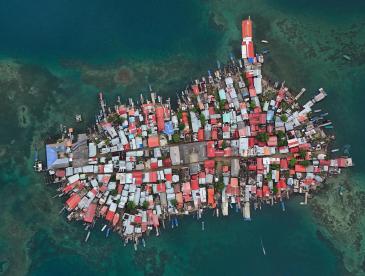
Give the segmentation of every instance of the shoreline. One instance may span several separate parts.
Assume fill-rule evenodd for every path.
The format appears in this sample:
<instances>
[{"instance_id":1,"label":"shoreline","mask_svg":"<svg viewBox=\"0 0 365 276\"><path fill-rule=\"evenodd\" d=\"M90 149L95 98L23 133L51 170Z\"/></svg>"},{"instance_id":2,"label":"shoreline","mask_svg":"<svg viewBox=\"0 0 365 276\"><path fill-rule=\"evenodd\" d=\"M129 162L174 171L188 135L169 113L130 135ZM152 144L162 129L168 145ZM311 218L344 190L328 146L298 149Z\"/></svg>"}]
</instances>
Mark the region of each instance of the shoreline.
<instances>
[{"instance_id":1,"label":"shoreline","mask_svg":"<svg viewBox=\"0 0 365 276\"><path fill-rule=\"evenodd\" d=\"M133 239L136 247L142 234L155 228L157 236L161 221L164 228L164 219L172 217L172 227L178 227L177 215L195 212L199 218L203 208L213 208L218 215L220 206L223 215L228 215L228 205L234 204L237 210L242 211L245 220L250 220L251 203L257 209L263 204L280 203L285 212L285 201L293 191L305 195L305 204L309 193L323 183L328 175L339 173L340 169L352 165L352 158L327 159L328 153L325 141L330 140L322 129L332 125L320 114L315 114L311 108L313 104L322 100L327 95L323 89L311 100L301 107L297 102L298 98L294 97L284 85L277 83L274 88L261 78L261 67L264 57L253 53L252 22L249 18L243 26L242 59L231 58L229 63L208 76L194 82L178 96L179 109L175 111L171 108L170 99L165 102L151 90L151 100L140 99L141 105L130 99L128 105L122 105L119 99L113 109L105 104L105 100L100 93L101 110L96 119L96 125L91 135L81 134L77 139L72 129L65 128L62 140L48 146L53 163L47 164L49 182L61 183L58 196L70 195L64 208L70 212L67 218L85 221L88 232L98 215L105 217L106 223L103 231L115 230L128 240ZM36 160L36 169L43 171L42 161ZM180 153L186 159L181 163ZM134 206L127 206L129 202L134 202ZM139 201L143 192L144 200ZM141 206L148 201L148 206ZM85 240L91 235L89 231ZM149 178L144 182L147 173Z\"/></svg>"}]
</instances>

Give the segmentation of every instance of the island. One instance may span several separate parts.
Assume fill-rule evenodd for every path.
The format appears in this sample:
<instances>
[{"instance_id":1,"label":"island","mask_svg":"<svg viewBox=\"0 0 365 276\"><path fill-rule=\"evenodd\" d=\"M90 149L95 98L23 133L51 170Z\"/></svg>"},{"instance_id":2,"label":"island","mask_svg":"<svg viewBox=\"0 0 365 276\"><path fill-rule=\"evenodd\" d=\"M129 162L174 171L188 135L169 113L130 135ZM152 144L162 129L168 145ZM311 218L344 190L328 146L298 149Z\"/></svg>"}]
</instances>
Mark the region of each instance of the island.
<instances>
[{"instance_id":1,"label":"island","mask_svg":"<svg viewBox=\"0 0 365 276\"><path fill-rule=\"evenodd\" d=\"M305 92L304 88L298 93L293 93L282 83L265 80L262 76L261 70L266 52L255 54L252 27L252 19L242 20L242 56L238 59L232 56L228 62L189 84L185 90L177 94L175 101L158 96L150 86L149 97L140 95L139 99L128 99L128 103L122 103L120 97L113 105L107 105L103 93L99 94L100 109L97 113L95 123L87 133L75 134L73 128L65 128L60 138L46 144L46 165L36 158L34 167L36 171L43 172L47 183L57 186L57 197L65 197L65 204L60 213L67 211L67 219L81 221L85 226L87 242L93 229L98 225L107 237L111 231L120 235L125 246L130 240L136 248L140 242L145 245L144 236L152 234L160 235L160 227L178 227L180 216L192 215L201 220L204 231L203 214L210 209L217 216L228 216L230 208L241 213L244 220L251 220L251 212L264 206L278 204L285 212L285 202L293 194L304 196L301 204L307 204L307 201L329 176L340 173L342 169L353 165L351 157L338 155L337 150L330 147L334 139L332 123L325 117L329 114L313 107L328 95L322 87L309 101L302 105L297 101Z\"/></svg>"}]
</instances>

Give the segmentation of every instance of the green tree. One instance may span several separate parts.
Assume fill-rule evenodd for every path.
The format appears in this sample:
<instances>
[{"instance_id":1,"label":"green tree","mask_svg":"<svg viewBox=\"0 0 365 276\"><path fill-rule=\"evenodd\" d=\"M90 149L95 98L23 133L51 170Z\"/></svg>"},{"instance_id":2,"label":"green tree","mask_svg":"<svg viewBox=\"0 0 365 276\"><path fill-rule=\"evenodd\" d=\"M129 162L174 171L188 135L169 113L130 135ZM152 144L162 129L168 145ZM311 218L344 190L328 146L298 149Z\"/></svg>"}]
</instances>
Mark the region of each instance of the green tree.
<instances>
[{"instance_id":1,"label":"green tree","mask_svg":"<svg viewBox=\"0 0 365 276\"><path fill-rule=\"evenodd\" d=\"M118 194L117 189L115 189L111 191L110 194L110 195L115 196Z\"/></svg>"},{"instance_id":2,"label":"green tree","mask_svg":"<svg viewBox=\"0 0 365 276\"><path fill-rule=\"evenodd\" d=\"M276 186L274 186L272 190L273 192L273 194L277 194L278 190Z\"/></svg>"},{"instance_id":3,"label":"green tree","mask_svg":"<svg viewBox=\"0 0 365 276\"><path fill-rule=\"evenodd\" d=\"M180 141L180 137L178 133L176 133L172 135L172 139L174 143L178 143Z\"/></svg>"},{"instance_id":4,"label":"green tree","mask_svg":"<svg viewBox=\"0 0 365 276\"><path fill-rule=\"evenodd\" d=\"M178 203L176 199L171 199L170 202L172 206L177 207Z\"/></svg>"},{"instance_id":5,"label":"green tree","mask_svg":"<svg viewBox=\"0 0 365 276\"><path fill-rule=\"evenodd\" d=\"M214 185L215 190L216 190L221 193L225 187L224 183L220 181L218 183L217 181Z\"/></svg>"},{"instance_id":6,"label":"green tree","mask_svg":"<svg viewBox=\"0 0 365 276\"><path fill-rule=\"evenodd\" d=\"M185 124L181 123L179 125L179 130L182 131L185 129Z\"/></svg>"},{"instance_id":7,"label":"green tree","mask_svg":"<svg viewBox=\"0 0 365 276\"><path fill-rule=\"evenodd\" d=\"M250 105L250 109L254 109L256 106L255 102L251 101L249 107Z\"/></svg>"},{"instance_id":8,"label":"green tree","mask_svg":"<svg viewBox=\"0 0 365 276\"><path fill-rule=\"evenodd\" d=\"M294 167L297 161L295 158L291 158L293 159L290 159L289 163L289 167L291 168L295 168Z\"/></svg>"},{"instance_id":9,"label":"green tree","mask_svg":"<svg viewBox=\"0 0 365 276\"><path fill-rule=\"evenodd\" d=\"M269 139L269 135L265 132L260 132L262 133L258 133L256 137L258 141L263 142L267 142Z\"/></svg>"},{"instance_id":10,"label":"green tree","mask_svg":"<svg viewBox=\"0 0 365 276\"><path fill-rule=\"evenodd\" d=\"M305 159L306 155L306 151L302 149L299 151L299 155L301 159Z\"/></svg>"},{"instance_id":11,"label":"green tree","mask_svg":"<svg viewBox=\"0 0 365 276\"><path fill-rule=\"evenodd\" d=\"M244 79L245 86L248 87L249 87L249 81L246 77L242 78Z\"/></svg>"},{"instance_id":12,"label":"green tree","mask_svg":"<svg viewBox=\"0 0 365 276\"><path fill-rule=\"evenodd\" d=\"M305 167L307 167L311 164L309 160L302 160L304 161L300 161L299 164Z\"/></svg>"},{"instance_id":13,"label":"green tree","mask_svg":"<svg viewBox=\"0 0 365 276\"><path fill-rule=\"evenodd\" d=\"M177 116L180 121L182 118L182 111L180 110L177 112Z\"/></svg>"},{"instance_id":14,"label":"green tree","mask_svg":"<svg viewBox=\"0 0 365 276\"><path fill-rule=\"evenodd\" d=\"M228 148L227 147L227 142L224 140L222 143L222 149Z\"/></svg>"},{"instance_id":15,"label":"green tree","mask_svg":"<svg viewBox=\"0 0 365 276\"><path fill-rule=\"evenodd\" d=\"M220 110L225 109L226 101L227 100L221 100L219 103L219 108L222 109Z\"/></svg>"},{"instance_id":16,"label":"green tree","mask_svg":"<svg viewBox=\"0 0 365 276\"><path fill-rule=\"evenodd\" d=\"M270 170L266 176L267 179L270 180L272 179L272 171Z\"/></svg>"},{"instance_id":17,"label":"green tree","mask_svg":"<svg viewBox=\"0 0 365 276\"><path fill-rule=\"evenodd\" d=\"M279 140L280 139L286 138L286 135L284 131L280 130L279 131L278 130L276 134Z\"/></svg>"},{"instance_id":18,"label":"green tree","mask_svg":"<svg viewBox=\"0 0 365 276\"><path fill-rule=\"evenodd\" d=\"M148 201L144 201L142 205L142 208L145 210L147 210L149 206L149 202Z\"/></svg>"},{"instance_id":19,"label":"green tree","mask_svg":"<svg viewBox=\"0 0 365 276\"><path fill-rule=\"evenodd\" d=\"M200 115L200 119L202 126L205 126L206 122L206 119L204 114L202 112Z\"/></svg>"},{"instance_id":20,"label":"green tree","mask_svg":"<svg viewBox=\"0 0 365 276\"><path fill-rule=\"evenodd\" d=\"M128 201L126 207L126 211L129 212L133 212L135 211L137 206L136 205L133 201Z\"/></svg>"},{"instance_id":21,"label":"green tree","mask_svg":"<svg viewBox=\"0 0 365 276\"><path fill-rule=\"evenodd\" d=\"M280 118L283 122L287 122L288 118L286 114L282 114L280 117Z\"/></svg>"},{"instance_id":22,"label":"green tree","mask_svg":"<svg viewBox=\"0 0 365 276\"><path fill-rule=\"evenodd\" d=\"M288 144L288 143L286 139L282 139L284 140L279 140L278 143L279 148L280 147L289 145Z\"/></svg>"}]
</instances>

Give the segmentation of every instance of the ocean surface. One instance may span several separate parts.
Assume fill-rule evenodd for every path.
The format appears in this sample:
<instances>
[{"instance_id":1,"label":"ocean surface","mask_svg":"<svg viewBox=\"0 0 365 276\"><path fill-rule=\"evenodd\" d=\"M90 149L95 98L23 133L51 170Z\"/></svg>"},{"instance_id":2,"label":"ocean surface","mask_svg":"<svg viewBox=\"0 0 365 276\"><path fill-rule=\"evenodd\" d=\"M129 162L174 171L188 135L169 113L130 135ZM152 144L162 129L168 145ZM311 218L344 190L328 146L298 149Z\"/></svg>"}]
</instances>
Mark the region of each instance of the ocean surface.
<instances>
[{"instance_id":1,"label":"ocean surface","mask_svg":"<svg viewBox=\"0 0 365 276\"><path fill-rule=\"evenodd\" d=\"M364 129L365 107L365 1L291 0L166 1L98 1L42 0L28 1L0 1L0 91L1 95L0 140L0 275L270 275L365 275L365 164ZM356 166L341 176L331 180L307 206L300 205L301 198L293 198L283 213L278 205L253 212L252 222L246 222L232 209L229 217L213 218L211 210L204 213L205 231L201 230L201 224L193 218L181 218L178 229L164 229L160 237L149 236L146 247L135 252L131 246L124 247L119 237L112 235L106 238L97 225L87 244L83 242L86 233L78 222L68 223L63 215L57 215L65 199L52 198L55 194L54 187L45 185L41 176L33 173L32 166L35 146L39 149L40 156L44 157L44 141L60 133L60 123L84 132L92 122L97 109L97 93L102 90L110 104L118 95L125 99L147 93L149 84L165 97L172 98L190 82L216 66L218 60L224 64L231 53L239 57L240 45L240 20L249 16L254 22L254 33L257 52L267 48L271 51L265 58L264 75L269 79L283 81L294 91L307 87L303 100L310 98L318 88L323 87L329 96L320 106L335 124L336 146L342 154L343 145L351 145L350 151ZM76 124L74 116L80 112L85 122ZM344 186L344 197L339 197L338 191L339 186ZM263 255L260 242L262 238L267 254ZM344 53L353 59L349 62L343 58ZM263 38L271 43L265 45L259 43Z\"/></svg>"}]
</instances>

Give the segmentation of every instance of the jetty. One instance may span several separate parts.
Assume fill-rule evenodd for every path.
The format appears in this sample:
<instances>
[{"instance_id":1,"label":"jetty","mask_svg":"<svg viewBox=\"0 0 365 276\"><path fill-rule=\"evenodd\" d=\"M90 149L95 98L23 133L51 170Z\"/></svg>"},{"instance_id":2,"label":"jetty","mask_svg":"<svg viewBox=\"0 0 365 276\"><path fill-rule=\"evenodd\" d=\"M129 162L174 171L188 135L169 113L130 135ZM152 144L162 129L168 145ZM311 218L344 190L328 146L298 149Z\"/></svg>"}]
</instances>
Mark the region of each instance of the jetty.
<instances>
[{"instance_id":1,"label":"jetty","mask_svg":"<svg viewBox=\"0 0 365 276\"><path fill-rule=\"evenodd\" d=\"M65 199L65 208L68 220L77 220L85 224L87 231L86 242L89 238L96 221L100 219L106 238L111 231L117 233L123 240L124 246L131 240L136 250L139 240L145 247L145 236L155 233L158 237L161 232L160 226L176 229L181 216L196 215L200 219L204 209L211 209L212 214L227 216L232 209L242 213L243 220L249 221L257 209L264 205L280 204L285 212L285 202L292 193L304 196L304 204L329 176L340 173L343 168L353 166L351 156L336 155L329 147L333 138L324 127L332 124L321 116L313 117L313 106L328 95L321 87L308 103L301 104L297 101L304 92L304 88L297 96L291 93L285 82L273 84L262 77L263 55L255 54L251 19L242 20L242 33L241 56L238 60L233 55L226 64L219 63L216 69L208 71L208 76L203 76L189 83L183 91L177 95L177 108L173 109L169 98L164 100L149 86L150 96L142 95L139 101L131 98L124 104L119 96L114 104L108 105L103 93L99 94L100 109L95 117L95 125L89 128L89 133L74 133L73 128L62 128L62 137L46 145L46 173L57 188L58 196ZM35 171L43 170L37 155ZM263 255L267 254L262 244ZM202 220L202 230L206 229Z\"/></svg>"}]
</instances>

